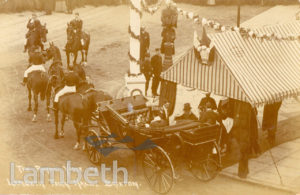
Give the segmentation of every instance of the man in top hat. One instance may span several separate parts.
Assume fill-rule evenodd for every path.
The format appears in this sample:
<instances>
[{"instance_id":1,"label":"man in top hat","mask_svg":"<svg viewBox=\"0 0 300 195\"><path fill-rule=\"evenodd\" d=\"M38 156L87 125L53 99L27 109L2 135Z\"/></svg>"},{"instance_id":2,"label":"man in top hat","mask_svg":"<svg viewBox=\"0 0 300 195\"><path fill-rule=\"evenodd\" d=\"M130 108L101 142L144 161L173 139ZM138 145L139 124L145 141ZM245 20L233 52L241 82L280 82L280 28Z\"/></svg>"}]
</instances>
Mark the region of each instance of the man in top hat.
<instances>
[{"instance_id":1,"label":"man in top hat","mask_svg":"<svg viewBox=\"0 0 300 195\"><path fill-rule=\"evenodd\" d=\"M185 103L184 105L183 112L185 112L181 115L176 117L175 118L176 121L181 120L196 120L194 121L198 120L196 116L192 113L190 103Z\"/></svg>"},{"instance_id":2,"label":"man in top hat","mask_svg":"<svg viewBox=\"0 0 300 195\"><path fill-rule=\"evenodd\" d=\"M38 16L34 13L33 13L31 18L29 20L27 24L28 32L26 34L26 42L24 46L24 52L26 52L28 48L27 49L28 45L28 39L33 31L39 31L42 25L41 24L41 23L37 17Z\"/></svg>"},{"instance_id":3,"label":"man in top hat","mask_svg":"<svg viewBox=\"0 0 300 195\"><path fill-rule=\"evenodd\" d=\"M210 102L211 108L212 110L216 110L217 109L216 102L213 98L210 97L211 93L212 92L207 92L206 95L206 97L202 98L200 102L198 107L201 111L205 111L206 109L207 102Z\"/></svg>"},{"instance_id":4,"label":"man in top hat","mask_svg":"<svg viewBox=\"0 0 300 195\"><path fill-rule=\"evenodd\" d=\"M155 50L156 54L151 58L151 64L153 72L154 78L153 76L152 87L152 95L154 96L158 96L157 91L160 81L160 77L162 70L162 58L160 52L160 48L156 48Z\"/></svg>"},{"instance_id":5,"label":"man in top hat","mask_svg":"<svg viewBox=\"0 0 300 195\"><path fill-rule=\"evenodd\" d=\"M142 26L140 32L140 61L143 62L145 58L145 56L149 49L150 43L150 36L148 32L146 30L145 26Z\"/></svg>"}]
</instances>

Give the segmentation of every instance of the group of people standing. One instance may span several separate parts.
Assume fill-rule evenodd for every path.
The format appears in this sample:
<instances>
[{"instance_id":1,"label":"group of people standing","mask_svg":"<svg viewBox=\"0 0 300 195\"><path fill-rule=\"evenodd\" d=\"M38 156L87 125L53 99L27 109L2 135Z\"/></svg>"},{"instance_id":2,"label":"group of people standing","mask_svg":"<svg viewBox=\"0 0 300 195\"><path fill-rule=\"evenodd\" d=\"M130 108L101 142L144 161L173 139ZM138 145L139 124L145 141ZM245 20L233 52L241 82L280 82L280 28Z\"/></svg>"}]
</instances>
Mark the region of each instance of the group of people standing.
<instances>
[{"instance_id":1,"label":"group of people standing","mask_svg":"<svg viewBox=\"0 0 300 195\"><path fill-rule=\"evenodd\" d=\"M151 57L149 50L150 42L150 37L144 26L141 27L140 40L140 56L141 72L145 77L146 81L145 86L145 95L147 96L148 91L151 78L153 78L152 81L152 88L151 86L153 96L157 96L159 95L157 92L159 86L160 80L160 75L162 71L162 58L160 50L160 48L156 48L155 50L155 54Z\"/></svg>"}]
</instances>

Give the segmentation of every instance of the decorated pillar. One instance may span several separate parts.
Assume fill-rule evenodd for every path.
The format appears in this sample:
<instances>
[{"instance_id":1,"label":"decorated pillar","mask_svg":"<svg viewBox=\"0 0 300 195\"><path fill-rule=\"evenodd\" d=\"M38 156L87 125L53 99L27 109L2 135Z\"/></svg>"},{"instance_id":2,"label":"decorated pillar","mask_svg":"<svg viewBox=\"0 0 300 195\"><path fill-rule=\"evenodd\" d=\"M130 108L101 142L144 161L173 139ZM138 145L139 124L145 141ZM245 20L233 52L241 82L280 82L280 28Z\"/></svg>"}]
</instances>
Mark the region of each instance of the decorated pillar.
<instances>
[{"instance_id":1,"label":"decorated pillar","mask_svg":"<svg viewBox=\"0 0 300 195\"><path fill-rule=\"evenodd\" d=\"M135 75L141 74L140 73L140 33L141 13L142 15L141 8L141 0L131 0L130 13L130 24L129 28L130 38L130 49L129 53L130 65L130 74Z\"/></svg>"},{"instance_id":2,"label":"decorated pillar","mask_svg":"<svg viewBox=\"0 0 300 195\"><path fill-rule=\"evenodd\" d=\"M143 74L141 74L140 67L140 34L141 18L142 14L141 5L141 0L130 0L130 21L129 26L130 44L129 53L128 51L129 59L129 73L125 75L125 86L126 90L123 94L123 96L135 95L139 94L143 94L145 87L145 78Z\"/></svg>"}]
</instances>

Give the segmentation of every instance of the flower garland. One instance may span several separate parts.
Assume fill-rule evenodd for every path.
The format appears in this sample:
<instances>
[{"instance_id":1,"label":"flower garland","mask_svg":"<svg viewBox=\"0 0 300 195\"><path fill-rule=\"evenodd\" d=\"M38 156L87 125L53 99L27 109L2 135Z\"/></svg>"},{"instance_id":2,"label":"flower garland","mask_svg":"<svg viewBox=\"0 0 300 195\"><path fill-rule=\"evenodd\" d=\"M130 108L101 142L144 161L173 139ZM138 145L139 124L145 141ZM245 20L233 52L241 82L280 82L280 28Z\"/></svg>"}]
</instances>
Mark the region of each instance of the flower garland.
<instances>
[{"instance_id":1,"label":"flower garland","mask_svg":"<svg viewBox=\"0 0 300 195\"><path fill-rule=\"evenodd\" d=\"M140 61L133 57L130 53L129 51L128 54L130 61L133 61L140 65Z\"/></svg>"},{"instance_id":2,"label":"flower garland","mask_svg":"<svg viewBox=\"0 0 300 195\"><path fill-rule=\"evenodd\" d=\"M179 14L187 18L188 19L192 19L195 24L199 24L203 26L207 26L214 29L214 30L223 32L228 31L232 31L239 32L243 38L257 38L261 40L261 41L266 40L290 40L288 41L300 40L300 34L296 35L295 34L285 35L284 36L278 33L266 33L256 32L248 28L240 27L242 28L237 27L222 25L219 23L213 20L209 20L205 18L201 18L199 15L192 12L188 12L183 10L182 9L177 7L177 10Z\"/></svg>"},{"instance_id":3,"label":"flower garland","mask_svg":"<svg viewBox=\"0 0 300 195\"><path fill-rule=\"evenodd\" d=\"M128 32L132 38L139 40L140 40L140 35L133 34L135 33L132 31L130 26L128 26Z\"/></svg>"},{"instance_id":4,"label":"flower garland","mask_svg":"<svg viewBox=\"0 0 300 195\"><path fill-rule=\"evenodd\" d=\"M132 1L130 1L130 5L131 9L135 10L140 16L141 18L142 16L142 11L138 9L138 8L133 5Z\"/></svg>"},{"instance_id":5,"label":"flower garland","mask_svg":"<svg viewBox=\"0 0 300 195\"><path fill-rule=\"evenodd\" d=\"M159 0L159 1L155 6L151 7L148 6L145 0L142 0L141 5L144 11L152 15L156 12L157 12L160 7L161 7L163 0Z\"/></svg>"}]
</instances>

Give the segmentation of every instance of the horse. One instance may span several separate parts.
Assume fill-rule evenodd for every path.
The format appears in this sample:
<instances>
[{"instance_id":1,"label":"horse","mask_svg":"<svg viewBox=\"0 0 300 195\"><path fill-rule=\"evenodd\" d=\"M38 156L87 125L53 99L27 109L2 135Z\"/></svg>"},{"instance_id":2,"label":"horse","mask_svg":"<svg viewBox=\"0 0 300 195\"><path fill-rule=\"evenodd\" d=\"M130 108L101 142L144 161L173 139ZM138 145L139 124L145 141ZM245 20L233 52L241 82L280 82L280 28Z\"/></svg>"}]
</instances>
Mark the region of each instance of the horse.
<instances>
[{"instance_id":1,"label":"horse","mask_svg":"<svg viewBox=\"0 0 300 195\"><path fill-rule=\"evenodd\" d=\"M42 50L44 49L43 46L42 42L46 42L47 40L47 35L48 31L46 27L46 24L42 25L40 25L42 26L38 29L30 32L28 37L26 38L28 39L27 46L29 49L28 48L28 53L32 52L33 45L34 46L40 46Z\"/></svg>"},{"instance_id":2,"label":"horse","mask_svg":"<svg viewBox=\"0 0 300 195\"><path fill-rule=\"evenodd\" d=\"M84 81L77 87L79 92L68 94L63 95L65 96L60 97L58 105L58 110L55 110L55 124L56 126L54 138L57 139L60 137L64 137L64 126L66 115L70 116L71 119L76 130L77 137L77 141L74 147L75 150L79 149L81 140L82 132L83 129L83 135L85 136L87 131L88 125L94 111L96 110L98 101L102 101L111 100L112 98L111 96L102 91L94 90L93 85ZM58 129L59 118L58 116L59 110L62 114L61 119L61 131L59 134ZM84 144L83 149L86 148Z\"/></svg>"},{"instance_id":3,"label":"horse","mask_svg":"<svg viewBox=\"0 0 300 195\"><path fill-rule=\"evenodd\" d=\"M34 100L34 114L32 120L32 122L36 122L37 121L38 103L38 96L40 95L41 102L42 101L44 101L46 97L47 113L47 121L51 121L49 108L50 102L51 91L49 91L47 86L48 84L48 74L44 72L40 71L34 71L28 74L27 86L28 92L28 99L29 103L28 107L28 111L30 111L32 110L31 105L32 94L33 92Z\"/></svg>"},{"instance_id":4,"label":"horse","mask_svg":"<svg viewBox=\"0 0 300 195\"><path fill-rule=\"evenodd\" d=\"M86 74L84 69L81 64L75 64L73 67L73 71L77 73L80 79L80 81L86 81Z\"/></svg>"},{"instance_id":5,"label":"horse","mask_svg":"<svg viewBox=\"0 0 300 195\"><path fill-rule=\"evenodd\" d=\"M78 51L81 51L81 57L82 55L81 62L82 64L86 66L87 64L87 57L89 48L90 40L90 35L87 33L83 31L81 32L82 36L83 37L81 37L75 33L74 32L75 28L74 30L73 26L68 23L67 26L67 43L65 48L67 59L67 65L69 69L70 61L70 54L73 54L74 56L73 64L74 66L77 62Z\"/></svg>"},{"instance_id":6,"label":"horse","mask_svg":"<svg viewBox=\"0 0 300 195\"><path fill-rule=\"evenodd\" d=\"M52 64L57 63L59 63L59 61L61 66L62 64L62 60L60 51L58 47L53 44L55 43L51 42L49 43L50 47L46 49L46 53L47 61L51 59L52 59Z\"/></svg>"},{"instance_id":7,"label":"horse","mask_svg":"<svg viewBox=\"0 0 300 195\"><path fill-rule=\"evenodd\" d=\"M54 99L54 95L57 90L62 87L63 87L62 85L64 78L64 73L62 69L62 63L59 61L54 61L50 66L48 71L49 79L48 83L47 90L50 90L51 101L52 100Z\"/></svg>"}]
</instances>

